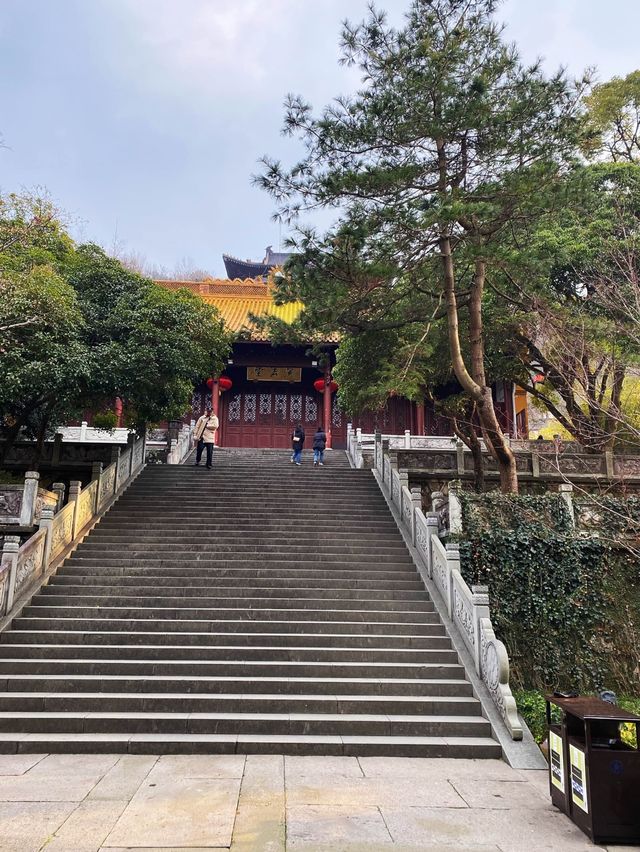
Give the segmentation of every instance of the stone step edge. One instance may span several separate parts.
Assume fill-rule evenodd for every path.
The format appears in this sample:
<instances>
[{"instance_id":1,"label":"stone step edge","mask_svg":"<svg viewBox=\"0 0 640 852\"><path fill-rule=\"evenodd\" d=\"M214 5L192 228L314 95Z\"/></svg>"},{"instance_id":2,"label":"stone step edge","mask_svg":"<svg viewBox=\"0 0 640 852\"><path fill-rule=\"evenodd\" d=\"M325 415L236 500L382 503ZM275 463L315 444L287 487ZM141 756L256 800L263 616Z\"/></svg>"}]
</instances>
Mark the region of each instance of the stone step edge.
<instances>
[{"instance_id":1,"label":"stone step edge","mask_svg":"<svg viewBox=\"0 0 640 852\"><path fill-rule=\"evenodd\" d=\"M216 713L190 712L139 712L47 711L0 711L0 720L9 719L25 719L42 720L46 719L129 720L149 721L158 720L189 720L193 719L217 721L283 721L352 722L357 721L438 724L466 724L483 727L490 724L483 716L463 715L415 715L368 713L355 714L317 713L298 713L238 712Z\"/></svg>"},{"instance_id":2,"label":"stone step edge","mask_svg":"<svg viewBox=\"0 0 640 852\"><path fill-rule=\"evenodd\" d=\"M445 648L405 648L399 649L381 646L370 646L366 648L358 648L334 646L298 646L292 647L273 645L251 645L251 650L256 652L267 651L290 652L323 652L338 653L343 652L396 653L421 654L440 653L451 649ZM145 645L116 644L111 645L82 643L79 647L95 650L110 648L117 652L143 649L148 650L169 650L198 649L209 650L213 647L218 651L232 651L237 652L246 646L230 645L202 646L198 645L171 645L167 644ZM52 644L1 642L0 648L7 649L69 649L78 647L73 644Z\"/></svg>"},{"instance_id":3,"label":"stone step edge","mask_svg":"<svg viewBox=\"0 0 640 852\"><path fill-rule=\"evenodd\" d=\"M102 681L132 680L137 683L163 681L177 682L234 683L286 683L293 684L316 683L330 684L339 683L350 683L384 685L458 685L469 682L464 677L456 678L373 678L339 677L332 678L316 677L269 677L263 676L247 677L231 675L202 676L142 675L128 676L120 674L50 674L9 673L0 675L0 686L3 681L10 682L16 680L32 680L36 679L40 682L52 682L64 680L71 680L84 682L93 680ZM461 671L464 675L464 668L460 666ZM9 691L0 688L0 692Z\"/></svg>"},{"instance_id":4,"label":"stone step edge","mask_svg":"<svg viewBox=\"0 0 640 852\"><path fill-rule=\"evenodd\" d=\"M479 700L473 696L415 696L407 695L317 694L257 693L139 693L123 692L119 693L89 692L0 692L0 699L9 698L48 700L104 700L107 695L110 700L135 699L146 701L164 700L177 701L187 700L208 701L249 701L256 703L261 701L300 702L306 701L328 703L353 702L369 703L373 702L388 703L455 703L480 705Z\"/></svg>"},{"instance_id":5,"label":"stone step edge","mask_svg":"<svg viewBox=\"0 0 640 852\"><path fill-rule=\"evenodd\" d=\"M254 638L259 637L276 637L288 638L292 636L324 639L330 637L343 639L347 636L352 639L354 638L369 639L373 636L377 639L391 638L396 639L416 640L424 641L432 636L421 634L400 634L364 633L360 634L326 633L246 633L239 632L231 634L227 632L215 632L180 632L179 636L210 636L227 637L231 635ZM1 635L6 636L23 633L44 633L54 635L72 633L81 636L89 634L116 636L122 636L124 631L92 630L40 630L12 628ZM159 631L127 631L126 636L157 636ZM177 644L169 647L190 647L183 644ZM437 634L436 638L442 638L445 634ZM130 647L140 647L138 644ZM228 647L238 647L236 644ZM163 647L162 643L156 647ZM95 647L104 647L102 644Z\"/></svg>"},{"instance_id":6,"label":"stone step edge","mask_svg":"<svg viewBox=\"0 0 640 852\"><path fill-rule=\"evenodd\" d=\"M68 658L34 657L20 658L0 657L0 679L10 674L1 672L2 667L10 665L32 665L42 663L49 665L80 666L85 667L89 665L116 665L124 667L148 665L168 667L179 666L190 666L194 668L205 666L231 667L231 666L275 668L275 667L326 668L347 667L357 669L365 668L370 669L382 668L431 670L442 668L464 668L457 661L457 655L455 651L447 649L435 649L432 653L443 654L450 654L456 658L450 662L405 662L391 661L387 662L365 661L309 661L236 659L226 660L145 660L126 659L84 658L72 659Z\"/></svg>"},{"instance_id":7,"label":"stone step edge","mask_svg":"<svg viewBox=\"0 0 640 852\"><path fill-rule=\"evenodd\" d=\"M222 734L214 735L200 734L178 735L156 734L23 734L0 733L0 753L64 752L69 753L144 753L148 754L171 753L222 753L321 754L361 756L370 755L391 755L437 757L443 758L484 756L500 757L502 753L501 744L489 737L399 737L354 736Z\"/></svg>"}]
</instances>

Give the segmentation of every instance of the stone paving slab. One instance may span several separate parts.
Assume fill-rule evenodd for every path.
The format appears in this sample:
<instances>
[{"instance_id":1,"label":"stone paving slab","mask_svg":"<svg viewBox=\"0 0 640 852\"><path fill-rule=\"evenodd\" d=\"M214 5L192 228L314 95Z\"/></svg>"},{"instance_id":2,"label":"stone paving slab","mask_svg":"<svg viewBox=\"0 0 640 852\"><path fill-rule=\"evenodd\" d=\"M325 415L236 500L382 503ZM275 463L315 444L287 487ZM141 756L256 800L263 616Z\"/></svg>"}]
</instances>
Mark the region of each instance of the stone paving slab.
<instances>
[{"instance_id":1,"label":"stone paving slab","mask_svg":"<svg viewBox=\"0 0 640 852\"><path fill-rule=\"evenodd\" d=\"M305 757L274 755L108 755L0 755L0 852L253 852L442 852L601 852L568 819L551 806L546 772L514 770L501 761L363 757ZM632 847L610 846L611 852L630 852Z\"/></svg>"},{"instance_id":2,"label":"stone paving slab","mask_svg":"<svg viewBox=\"0 0 640 852\"><path fill-rule=\"evenodd\" d=\"M77 804L68 802L1 801L0 806L0 849L4 852L38 852L53 834L75 810Z\"/></svg>"}]
</instances>

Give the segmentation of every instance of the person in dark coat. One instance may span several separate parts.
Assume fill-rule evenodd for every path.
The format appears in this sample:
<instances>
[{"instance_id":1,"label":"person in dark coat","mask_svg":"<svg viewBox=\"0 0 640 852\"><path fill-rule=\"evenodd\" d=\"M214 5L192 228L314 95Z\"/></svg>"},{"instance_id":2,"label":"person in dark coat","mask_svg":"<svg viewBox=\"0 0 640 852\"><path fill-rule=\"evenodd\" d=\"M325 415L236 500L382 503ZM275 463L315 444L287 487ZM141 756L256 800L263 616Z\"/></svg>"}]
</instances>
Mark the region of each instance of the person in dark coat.
<instances>
[{"instance_id":1,"label":"person in dark coat","mask_svg":"<svg viewBox=\"0 0 640 852\"><path fill-rule=\"evenodd\" d=\"M318 465L323 466L324 451L326 447L326 434L320 424L313 438L314 466Z\"/></svg>"},{"instance_id":2,"label":"person in dark coat","mask_svg":"<svg viewBox=\"0 0 640 852\"><path fill-rule=\"evenodd\" d=\"M301 424L297 424L291 437L292 441L292 454L291 461L301 466L302 453L305 439L305 433Z\"/></svg>"}]
</instances>

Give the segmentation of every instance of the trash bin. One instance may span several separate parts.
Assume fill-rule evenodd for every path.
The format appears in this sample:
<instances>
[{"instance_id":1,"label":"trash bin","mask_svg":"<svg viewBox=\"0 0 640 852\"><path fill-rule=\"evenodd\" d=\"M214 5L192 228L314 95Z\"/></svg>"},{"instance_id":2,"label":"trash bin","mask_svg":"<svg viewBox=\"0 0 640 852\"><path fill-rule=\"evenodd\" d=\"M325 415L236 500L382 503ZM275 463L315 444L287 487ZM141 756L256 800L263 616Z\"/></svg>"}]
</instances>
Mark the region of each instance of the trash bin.
<instances>
[{"instance_id":1,"label":"trash bin","mask_svg":"<svg viewBox=\"0 0 640 852\"><path fill-rule=\"evenodd\" d=\"M546 707L549 732L549 755L550 789L552 803L569 816L594 843L640 843L640 752L637 747L640 733L640 717L598 698L552 695L547 698ZM621 740L621 726L624 722L635 726L635 748Z\"/></svg>"}]
</instances>

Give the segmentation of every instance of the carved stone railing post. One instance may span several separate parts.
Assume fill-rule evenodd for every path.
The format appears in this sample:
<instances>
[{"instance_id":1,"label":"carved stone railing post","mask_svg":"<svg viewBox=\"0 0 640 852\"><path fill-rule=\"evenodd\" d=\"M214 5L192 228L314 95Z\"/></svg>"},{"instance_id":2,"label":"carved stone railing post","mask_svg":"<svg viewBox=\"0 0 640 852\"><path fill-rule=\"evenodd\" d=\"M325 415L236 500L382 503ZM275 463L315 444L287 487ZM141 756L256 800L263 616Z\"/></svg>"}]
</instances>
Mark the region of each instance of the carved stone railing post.
<instances>
[{"instance_id":1,"label":"carved stone railing post","mask_svg":"<svg viewBox=\"0 0 640 852\"><path fill-rule=\"evenodd\" d=\"M56 512L60 510L64 504L66 487L63 482L54 482L52 485L52 491L57 494Z\"/></svg>"},{"instance_id":2,"label":"carved stone railing post","mask_svg":"<svg viewBox=\"0 0 640 852\"><path fill-rule=\"evenodd\" d=\"M390 472L386 462L389 461L389 438L385 439L383 438L381 443L382 451L382 480L389 490Z\"/></svg>"},{"instance_id":3,"label":"carved stone railing post","mask_svg":"<svg viewBox=\"0 0 640 852\"><path fill-rule=\"evenodd\" d=\"M448 586L446 594L446 602L449 616L451 619L453 612L453 598L452 571L455 570L459 571L460 567L460 557L458 543L446 543L447 574L447 580Z\"/></svg>"},{"instance_id":4,"label":"carved stone railing post","mask_svg":"<svg viewBox=\"0 0 640 852\"><path fill-rule=\"evenodd\" d=\"M118 446L112 449L111 459L113 464L115 461L116 467L116 471L114 481L115 486L117 491L118 473L119 469L121 460L121 447Z\"/></svg>"},{"instance_id":5,"label":"carved stone railing post","mask_svg":"<svg viewBox=\"0 0 640 852\"><path fill-rule=\"evenodd\" d=\"M433 560L431 542L432 536L438 537L438 516L434 513L429 513L426 515L427 531L427 536L428 546L427 550L428 560L428 575L431 580L433 577Z\"/></svg>"},{"instance_id":6,"label":"carved stone railing post","mask_svg":"<svg viewBox=\"0 0 640 852\"><path fill-rule=\"evenodd\" d=\"M133 468L133 457L134 453L133 453L136 437L134 433L129 433L127 440L127 447L129 452L128 457L129 461L128 466L127 478L131 475Z\"/></svg>"},{"instance_id":7,"label":"carved stone railing post","mask_svg":"<svg viewBox=\"0 0 640 852\"><path fill-rule=\"evenodd\" d=\"M20 540L19 536L5 536L0 567L0 573L3 586L2 596L4 603L0 600L0 615L3 615L10 611L14 598L18 559L18 552L20 545Z\"/></svg>"},{"instance_id":8,"label":"carved stone railing post","mask_svg":"<svg viewBox=\"0 0 640 852\"><path fill-rule=\"evenodd\" d=\"M462 489L461 481L456 481L449 483L449 530L450 534L455 535L461 534L463 529L462 518L462 506L460 498L460 493Z\"/></svg>"},{"instance_id":9,"label":"carved stone railing post","mask_svg":"<svg viewBox=\"0 0 640 852\"><path fill-rule=\"evenodd\" d=\"M611 481L615 476L614 459L612 450L609 449L604 452L605 460L606 477Z\"/></svg>"},{"instance_id":10,"label":"carved stone railing post","mask_svg":"<svg viewBox=\"0 0 640 852\"><path fill-rule=\"evenodd\" d=\"M79 531L78 525L79 519L78 508L79 510L79 500L82 488L81 481L77 480L70 481L69 494L69 503L74 502L74 514L72 526L72 534L74 539Z\"/></svg>"},{"instance_id":11,"label":"carved stone railing post","mask_svg":"<svg viewBox=\"0 0 640 852\"><path fill-rule=\"evenodd\" d=\"M38 492L38 486L40 474L35 471L26 471L25 477L22 502L19 522L21 526L32 527L35 521Z\"/></svg>"},{"instance_id":12,"label":"carved stone railing post","mask_svg":"<svg viewBox=\"0 0 640 852\"><path fill-rule=\"evenodd\" d=\"M464 460L464 444L459 438L456 442L456 457L457 471L458 475L464 475L465 471Z\"/></svg>"},{"instance_id":13,"label":"carved stone railing post","mask_svg":"<svg viewBox=\"0 0 640 852\"><path fill-rule=\"evenodd\" d=\"M481 619L490 619L488 587L483 585L474 585L471 590L472 592L473 616L475 633L475 660L476 672L481 676L481 640L480 629Z\"/></svg>"},{"instance_id":14,"label":"carved stone railing post","mask_svg":"<svg viewBox=\"0 0 640 852\"><path fill-rule=\"evenodd\" d=\"M43 563L45 570L49 563L49 557L51 549L51 529L54 517L53 509L50 507L44 507L42 510L41 516L38 528L46 530L46 536L43 559Z\"/></svg>"},{"instance_id":15,"label":"carved stone railing post","mask_svg":"<svg viewBox=\"0 0 640 852\"><path fill-rule=\"evenodd\" d=\"M406 429L404 432L404 447L407 449L411 449L411 434L410 430Z\"/></svg>"},{"instance_id":16,"label":"carved stone railing post","mask_svg":"<svg viewBox=\"0 0 640 852\"><path fill-rule=\"evenodd\" d=\"M415 486L410 489L412 508L411 516L412 518L412 522L411 537L412 543L415 547L416 541L416 514L417 510L422 510L422 497L421 488Z\"/></svg>"},{"instance_id":17,"label":"carved stone railing post","mask_svg":"<svg viewBox=\"0 0 640 852\"><path fill-rule=\"evenodd\" d=\"M376 430L374 434L374 469L379 471L381 468L380 462L381 440L381 434L379 430Z\"/></svg>"},{"instance_id":18,"label":"carved stone railing post","mask_svg":"<svg viewBox=\"0 0 640 852\"><path fill-rule=\"evenodd\" d=\"M558 491L561 498L564 502L568 510L572 527L575 527L575 513L573 501L573 485L569 483L564 483L559 485Z\"/></svg>"},{"instance_id":19,"label":"carved stone railing post","mask_svg":"<svg viewBox=\"0 0 640 852\"><path fill-rule=\"evenodd\" d=\"M92 472L91 476L92 480L97 480L98 484L96 488L95 503L92 514L96 514L97 513L100 500L100 481L102 473L103 467L102 462L94 462L92 465Z\"/></svg>"},{"instance_id":20,"label":"carved stone railing post","mask_svg":"<svg viewBox=\"0 0 640 852\"><path fill-rule=\"evenodd\" d=\"M531 455L532 474L533 478L538 479L540 476L540 457L538 452L532 450Z\"/></svg>"}]
</instances>

